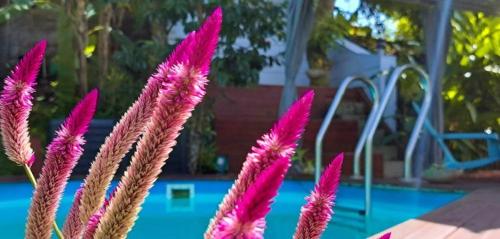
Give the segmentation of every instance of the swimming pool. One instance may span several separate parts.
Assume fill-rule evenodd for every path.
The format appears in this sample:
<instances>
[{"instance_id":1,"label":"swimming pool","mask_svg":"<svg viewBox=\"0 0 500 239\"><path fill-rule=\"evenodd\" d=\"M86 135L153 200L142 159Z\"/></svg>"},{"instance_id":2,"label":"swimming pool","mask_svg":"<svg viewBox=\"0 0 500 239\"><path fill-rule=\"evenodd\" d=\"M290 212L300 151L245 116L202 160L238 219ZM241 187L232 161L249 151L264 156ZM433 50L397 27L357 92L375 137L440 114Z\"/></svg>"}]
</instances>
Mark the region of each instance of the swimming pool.
<instances>
[{"instance_id":1,"label":"swimming pool","mask_svg":"<svg viewBox=\"0 0 500 239\"><path fill-rule=\"evenodd\" d=\"M233 181L187 181L161 180L156 182L140 213L139 218L128 238L200 238L204 231L218 204L231 185ZM405 220L416 217L462 197L461 193L422 191L407 189L375 187L373 191L373 218L365 224L363 217L352 211L343 208L363 208L363 187L342 185L339 190L334 216L322 238L362 238L389 227ZM265 234L265 238L277 239L290 238L294 231L304 198L313 187L313 183L309 181L293 181L289 180L284 183L267 219L268 227ZM0 187L0 229L2 238L23 238L25 222L32 192L31 186L26 183L2 183ZM186 199L166 200L166 185L172 183L195 184L195 196L192 200ZM69 183L58 214L58 223L61 227L66 214L70 207L73 195L80 182L74 181Z\"/></svg>"}]
</instances>

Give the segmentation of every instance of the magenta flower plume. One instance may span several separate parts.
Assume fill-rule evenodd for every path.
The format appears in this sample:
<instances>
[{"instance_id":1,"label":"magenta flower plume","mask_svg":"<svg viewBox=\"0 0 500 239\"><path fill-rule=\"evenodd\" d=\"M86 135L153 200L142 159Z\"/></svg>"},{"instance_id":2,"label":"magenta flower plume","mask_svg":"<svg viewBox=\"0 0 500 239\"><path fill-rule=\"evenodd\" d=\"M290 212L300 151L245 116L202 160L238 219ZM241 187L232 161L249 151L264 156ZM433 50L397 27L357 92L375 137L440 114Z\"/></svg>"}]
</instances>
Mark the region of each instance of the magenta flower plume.
<instances>
[{"instance_id":1,"label":"magenta flower plume","mask_svg":"<svg viewBox=\"0 0 500 239\"><path fill-rule=\"evenodd\" d=\"M193 56L190 63L193 67L198 68L202 74L207 75L208 73L210 62L214 54L218 41L218 37L221 29L222 23L222 17L223 13L221 8L217 7L209 17L205 21L201 27L197 32L197 37L193 44L193 49L205 49L200 51L196 51L196 50L192 52Z\"/></svg>"},{"instance_id":2,"label":"magenta flower plume","mask_svg":"<svg viewBox=\"0 0 500 239\"><path fill-rule=\"evenodd\" d=\"M214 239L231 239L235 238L250 239L262 239L266 225L265 218L269 211L274 198L277 194L279 188L290 165L290 158L283 157L275 161L273 164L263 171L240 199L233 210L221 220L214 233Z\"/></svg>"},{"instance_id":3,"label":"magenta flower plume","mask_svg":"<svg viewBox=\"0 0 500 239\"><path fill-rule=\"evenodd\" d=\"M70 210L70 211L63 228L63 236L66 238L79 238L82 230L82 224L80 223L78 203L76 203L77 207L73 206ZM80 202L82 191L83 184L78 189L75 194L74 202L79 202Z\"/></svg>"},{"instance_id":4,"label":"magenta flower plume","mask_svg":"<svg viewBox=\"0 0 500 239\"><path fill-rule=\"evenodd\" d=\"M391 237L391 232L389 232L385 234L380 237L379 239L390 239Z\"/></svg>"},{"instance_id":5,"label":"magenta flower plume","mask_svg":"<svg viewBox=\"0 0 500 239\"><path fill-rule=\"evenodd\" d=\"M34 194L29 212L26 231L26 238L50 238L51 232L51 225L55 218L56 213L60 200L68 179L73 169L82 153L82 146L84 143L83 135L86 131L94 114L97 102L98 94L98 90L92 90L78 103L56 133L56 137L47 148L46 159Z\"/></svg>"},{"instance_id":6,"label":"magenta flower plume","mask_svg":"<svg viewBox=\"0 0 500 239\"><path fill-rule=\"evenodd\" d=\"M238 200L254 182L257 176L272 163L278 159L283 157L287 158L291 158L295 151L298 140L303 132L308 120L314 94L314 91L309 91L293 104L290 108L281 118L268 133L264 135L261 139L257 141L257 146L252 147L252 151L248 155L241 171L232 187L219 206L219 209L216 214L212 219L204 236L205 239L213 238L212 234L223 217L233 210Z\"/></svg>"},{"instance_id":7,"label":"magenta flower plume","mask_svg":"<svg viewBox=\"0 0 500 239\"><path fill-rule=\"evenodd\" d=\"M171 151L182 127L190 116L193 109L201 100L205 93L206 73L203 69L208 69L212 55L201 54L200 51L208 51L213 53L216 46L221 21L209 21L213 18L218 18L222 16L217 14L209 17L206 22L214 22L215 26L203 25L214 29L213 31L199 32L190 35L195 41L190 47L185 62L174 65L169 69L165 69L165 65L160 66L159 72L167 72L168 79L162 86L156 107L150 122L147 124L144 135L138 143L136 151L130 164L120 182L115 196L111 200L95 233L95 238L103 238L111 235L115 238L124 238L132 227L139 212L140 207L161 170ZM205 40L205 44L197 43ZM202 57L207 59L198 59Z\"/></svg>"},{"instance_id":8,"label":"magenta flower plume","mask_svg":"<svg viewBox=\"0 0 500 239\"><path fill-rule=\"evenodd\" d=\"M4 87L0 96L0 127L5 151L9 159L20 165L26 165L31 166L35 158L31 147L28 129L28 120L29 114L32 108L32 101L34 90L35 80L40 68L44 56L47 43L44 40L39 42L29 51L25 55L6 79Z\"/></svg>"},{"instance_id":9,"label":"magenta flower plume","mask_svg":"<svg viewBox=\"0 0 500 239\"><path fill-rule=\"evenodd\" d=\"M343 154L339 154L324 171L319 181L314 190L308 198L307 196L307 204L302 207L301 213L294 237L294 239L319 239L321 235L326 228L332 216L333 212L332 208L334 204L335 196L339 182L341 169L344 156Z\"/></svg>"},{"instance_id":10,"label":"magenta flower plume","mask_svg":"<svg viewBox=\"0 0 500 239\"><path fill-rule=\"evenodd\" d=\"M90 169L88 174L84 181L84 187L80 207L80 220L85 225L92 215L102 208L106 192L115 173L118 168L120 162L133 145L144 131L145 126L150 120L156 105L157 100L161 85L168 81L168 70L174 65L187 62L197 33L193 32L186 37L175 49L169 57L167 61L159 65L155 74L149 78L148 82L138 99L127 111L113 130L109 137L107 137Z\"/></svg>"}]
</instances>

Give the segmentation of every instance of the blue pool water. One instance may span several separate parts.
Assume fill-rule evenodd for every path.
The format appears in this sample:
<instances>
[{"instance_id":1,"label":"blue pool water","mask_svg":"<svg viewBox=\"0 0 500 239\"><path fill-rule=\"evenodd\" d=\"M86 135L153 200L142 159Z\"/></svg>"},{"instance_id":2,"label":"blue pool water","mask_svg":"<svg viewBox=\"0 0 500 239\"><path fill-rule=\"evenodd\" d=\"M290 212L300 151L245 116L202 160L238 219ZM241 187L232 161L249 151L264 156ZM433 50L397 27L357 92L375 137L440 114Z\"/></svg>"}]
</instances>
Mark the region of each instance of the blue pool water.
<instances>
[{"instance_id":1,"label":"blue pool water","mask_svg":"<svg viewBox=\"0 0 500 239\"><path fill-rule=\"evenodd\" d=\"M201 237L218 204L231 185L232 181L157 181L139 214L139 218L128 238L184 238L188 239ZM337 238L341 239L362 238L408 219L416 217L460 198L464 195L460 193L422 191L403 189L375 187L373 191L373 218L365 223L362 217L350 210L343 208L356 208L361 209L363 205L363 188L356 186L346 186L342 185L338 192L336 213L324 234L323 238ZM282 187L278 196L267 219L268 226L264 237L274 239L291 238L305 197L313 187L313 183L309 181L286 181ZM0 226L1 238L23 238L25 221L32 191L31 186L26 183L5 183L0 185ZM166 200L166 185L170 183L193 183L195 187L195 196L193 200L184 199ZM73 194L80 183L75 181L69 183L58 214L57 223L61 226L71 204Z\"/></svg>"}]
</instances>

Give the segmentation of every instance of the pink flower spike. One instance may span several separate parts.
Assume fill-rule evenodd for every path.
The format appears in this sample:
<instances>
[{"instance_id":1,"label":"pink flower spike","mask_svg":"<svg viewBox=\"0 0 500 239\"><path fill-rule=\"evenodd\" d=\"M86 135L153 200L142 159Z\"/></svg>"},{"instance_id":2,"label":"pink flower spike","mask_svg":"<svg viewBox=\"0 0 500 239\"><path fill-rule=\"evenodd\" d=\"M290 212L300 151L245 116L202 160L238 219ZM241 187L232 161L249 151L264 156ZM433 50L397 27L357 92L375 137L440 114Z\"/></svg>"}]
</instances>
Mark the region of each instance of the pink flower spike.
<instances>
[{"instance_id":1,"label":"pink flower spike","mask_svg":"<svg viewBox=\"0 0 500 239\"><path fill-rule=\"evenodd\" d=\"M82 230L82 224L80 223L79 214L79 207L78 207L81 197L83 185L83 183L77 190L75 194L74 200L75 204L71 207L69 214L63 227L63 234L65 238L79 238Z\"/></svg>"},{"instance_id":2,"label":"pink flower spike","mask_svg":"<svg viewBox=\"0 0 500 239\"><path fill-rule=\"evenodd\" d=\"M390 239L391 237L391 232L389 232L385 234L380 237L379 239Z\"/></svg>"},{"instance_id":3,"label":"pink flower spike","mask_svg":"<svg viewBox=\"0 0 500 239\"><path fill-rule=\"evenodd\" d=\"M341 169L344 157L344 153L340 153L335 157L327 168L323 172L318 183L316 191L320 192L323 195L330 195L334 200L335 195L339 182Z\"/></svg>"},{"instance_id":4,"label":"pink flower spike","mask_svg":"<svg viewBox=\"0 0 500 239\"><path fill-rule=\"evenodd\" d=\"M222 24L222 17L223 15L221 7L217 7L212 13L204 22L200 29L196 32L196 36L192 51L193 55L190 59L192 66L200 70L201 74L207 75L208 73L210 63L215 51L218 41L218 39Z\"/></svg>"},{"instance_id":5,"label":"pink flower spike","mask_svg":"<svg viewBox=\"0 0 500 239\"><path fill-rule=\"evenodd\" d=\"M308 121L314 95L314 91L309 91L296 101L267 134L263 135L261 139L257 141L257 146L252 147L252 151L248 154L236 181L224 198L216 214L212 219L204 235L205 239L212 239L212 234L221 219L226 215L233 210L238 200L247 190L249 186L253 184L256 178L259 174L276 160L283 157L291 158L295 151L298 140L303 132Z\"/></svg>"},{"instance_id":6,"label":"pink flower spike","mask_svg":"<svg viewBox=\"0 0 500 239\"><path fill-rule=\"evenodd\" d=\"M31 167L36 160L36 158L34 154L32 156L26 163L28 166L29 167Z\"/></svg>"},{"instance_id":7,"label":"pink flower spike","mask_svg":"<svg viewBox=\"0 0 500 239\"><path fill-rule=\"evenodd\" d=\"M118 190L107 208L95 233L95 238L102 238L111 235L117 238L124 238L133 225L140 210L140 207L161 171L161 169L168 157L184 124L190 116L195 107L201 100L205 93L206 77L191 69L182 65L175 65L170 73L171 81L164 85L159 97L157 106L149 123L146 127L144 135L138 143L130 164L120 181Z\"/></svg>"},{"instance_id":8,"label":"pink flower spike","mask_svg":"<svg viewBox=\"0 0 500 239\"><path fill-rule=\"evenodd\" d=\"M102 146L95 160L92 164L88 175L85 179L85 185L82 197L82 202L80 206L80 216L82 223L86 223L101 207L105 198L105 194L121 160L144 131L146 125L150 120L156 105L160 89L164 84L168 84L170 80L167 76L175 65L189 65L194 51L214 51L215 45L208 45L193 47L198 32L192 32L181 42L169 56L167 61L159 65L155 74L150 77L138 100L131 106L120 120ZM203 38L196 41L202 42ZM213 26L217 29L221 26Z\"/></svg>"},{"instance_id":9,"label":"pink flower spike","mask_svg":"<svg viewBox=\"0 0 500 239\"><path fill-rule=\"evenodd\" d=\"M9 78L14 82L21 82L30 85L34 84L35 80L40 68L46 50L47 42L46 40L41 40L29 51L25 55L14 69ZM13 86L20 86L14 84Z\"/></svg>"},{"instance_id":10,"label":"pink flower spike","mask_svg":"<svg viewBox=\"0 0 500 239\"><path fill-rule=\"evenodd\" d=\"M187 62L188 52L194 40L194 33L191 33L188 37L181 42L170 55L167 61L159 65L155 74L149 78L147 83L139 97L121 118L105 141L95 159L91 165L89 172L84 181L84 186L80 208L80 216L81 222L85 223L101 208L106 196L106 192L118 168L120 162L133 145L144 131L145 126L150 120L155 107L161 86L168 81L168 69L181 62Z\"/></svg>"},{"instance_id":11,"label":"pink flower spike","mask_svg":"<svg viewBox=\"0 0 500 239\"><path fill-rule=\"evenodd\" d=\"M174 52L173 60L186 57L186 61L167 68L169 63L161 65L155 78L167 72L168 80L162 84L156 107L149 123L145 128L143 136L137 145L137 149L130 164L120 182L116 195L111 201L108 208L104 214L95 233L95 237L99 238L112 235L118 238L125 237L134 224L143 202L154 182L157 178L175 143L180 131L196 106L202 99L206 92L207 76L209 64L216 47L221 22L212 19L221 19L221 13L209 17L203 27L211 27L210 31L198 31L189 35L188 39L194 38L194 42L182 47L189 47L188 51L183 54L182 52Z\"/></svg>"},{"instance_id":12,"label":"pink flower spike","mask_svg":"<svg viewBox=\"0 0 500 239\"><path fill-rule=\"evenodd\" d=\"M222 10L219 6L204 22L199 29L188 34L184 40L179 44L169 57L167 61L159 66L155 75L156 77L165 75L170 70L172 66L181 63L199 71L201 75L208 75L209 66L217 45L222 22Z\"/></svg>"},{"instance_id":13,"label":"pink flower spike","mask_svg":"<svg viewBox=\"0 0 500 239\"><path fill-rule=\"evenodd\" d=\"M314 90L309 90L298 100L297 100L283 116L277 124L273 128L272 133L276 135L278 141L284 146L290 146L295 144L302 134L308 121L313 99L314 99Z\"/></svg>"},{"instance_id":14,"label":"pink flower spike","mask_svg":"<svg viewBox=\"0 0 500 239\"><path fill-rule=\"evenodd\" d=\"M93 90L82 99L74 108L59 130L56 133L56 137L50 144L47 149L46 159L31 203L26 230L26 238L50 238L51 232L51 225L55 218L58 206L68 179L72 171L83 151L82 146L84 143L83 135L86 131L94 114L97 102L97 98L98 94L97 90Z\"/></svg>"},{"instance_id":15,"label":"pink flower spike","mask_svg":"<svg viewBox=\"0 0 500 239\"><path fill-rule=\"evenodd\" d=\"M314 190L309 197L306 198L307 204L302 207L298 224L295 232L294 239L319 239L321 235L326 228L330 220L333 213L332 208L334 204L335 196L338 187L342 164L344 156L342 152L336 157L324 171L319 181Z\"/></svg>"},{"instance_id":16,"label":"pink flower spike","mask_svg":"<svg viewBox=\"0 0 500 239\"><path fill-rule=\"evenodd\" d=\"M32 102L36 77L42 63L47 43L43 40L39 42L29 51L25 55L15 67L9 76L5 80L5 84L0 96L0 129L6 153L9 159L20 165L26 164L29 166L34 162L34 155L31 147L28 129L28 119L32 106Z\"/></svg>"},{"instance_id":17,"label":"pink flower spike","mask_svg":"<svg viewBox=\"0 0 500 239\"><path fill-rule=\"evenodd\" d=\"M93 239L95 233L103 215L105 213L110 201L114 196L118 188L117 186L110 195L108 199L105 200L102 206L89 220L85 231L83 235L83 239Z\"/></svg>"},{"instance_id":18,"label":"pink flower spike","mask_svg":"<svg viewBox=\"0 0 500 239\"><path fill-rule=\"evenodd\" d=\"M82 135L86 132L95 112L98 99L99 95L99 91L97 89L93 89L86 95L84 99L79 102L74 108L65 123L65 127L71 135Z\"/></svg>"},{"instance_id":19,"label":"pink flower spike","mask_svg":"<svg viewBox=\"0 0 500 239\"><path fill-rule=\"evenodd\" d=\"M228 239L237 238L262 239L266 224L265 217L268 213L274 197L277 195L278 190L282 183L285 175L290 165L290 160L284 157L277 160L259 175L255 182L254 182L240 199L233 211L224 217L214 232L214 239Z\"/></svg>"}]
</instances>

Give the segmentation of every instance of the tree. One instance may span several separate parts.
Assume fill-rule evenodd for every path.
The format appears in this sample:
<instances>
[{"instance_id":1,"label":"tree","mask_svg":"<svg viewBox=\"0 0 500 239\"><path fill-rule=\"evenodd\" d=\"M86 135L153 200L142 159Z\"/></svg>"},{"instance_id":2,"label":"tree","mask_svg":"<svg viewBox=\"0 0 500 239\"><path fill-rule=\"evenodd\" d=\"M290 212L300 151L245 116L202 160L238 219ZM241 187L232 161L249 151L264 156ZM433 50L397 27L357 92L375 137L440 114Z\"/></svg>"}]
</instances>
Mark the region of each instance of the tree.
<instances>
[{"instance_id":1,"label":"tree","mask_svg":"<svg viewBox=\"0 0 500 239\"><path fill-rule=\"evenodd\" d=\"M276 4L270 1L253 0L239 1L227 0L217 1L213 0L205 1L196 0L174 1L130 0L127 8L135 19L134 29L122 29L114 32L114 37L121 49L114 53L115 60L121 68L133 75L141 78L148 74L156 64L170 52L178 39L172 39L173 31L176 26L182 25L185 33L193 31L216 6L221 5L224 10L224 20L217 54L212 64L211 73L209 77L220 85L246 86L256 84L261 70L266 66L280 63L281 55L269 55L265 53L271 46L271 40L284 40L284 4ZM200 169L199 159L210 160L206 155L214 156L215 147L213 147L214 134L212 124L211 102L208 98L197 108L188 124L190 152L189 167L192 174ZM145 37L136 37L138 32L144 33L143 29L148 29L149 34L141 34ZM203 162L203 166L211 164Z\"/></svg>"},{"instance_id":2,"label":"tree","mask_svg":"<svg viewBox=\"0 0 500 239\"><path fill-rule=\"evenodd\" d=\"M29 13L29 9L41 7L52 8L59 14L57 50L53 65L58 79L51 79L52 92L46 95L55 94L55 97L43 98L50 107L41 107L37 113L46 117L57 117L53 112L65 113L72 104L75 93L82 94L92 87L106 88L100 100L103 106L97 116L115 117L123 113L139 91L145 79L168 54L183 36L175 36L173 30L177 35L179 27L186 33L196 28L207 15L217 6L222 6L225 13L218 53L213 62L210 78L220 85L247 86L257 84L260 71L267 66L281 63L282 54L270 55L265 52L271 47L271 41L279 41L284 39L285 3L275 3L271 1L253 0L238 1L230 0L188 0L184 1L128 0L98 0L50 1L18 0L5 7L0 9L0 18L7 22L11 15ZM211 125L210 104L206 102L195 114L190 124L192 152L193 171L197 169L195 158L199 158L200 152L206 152L213 141L213 130Z\"/></svg>"}]
</instances>

